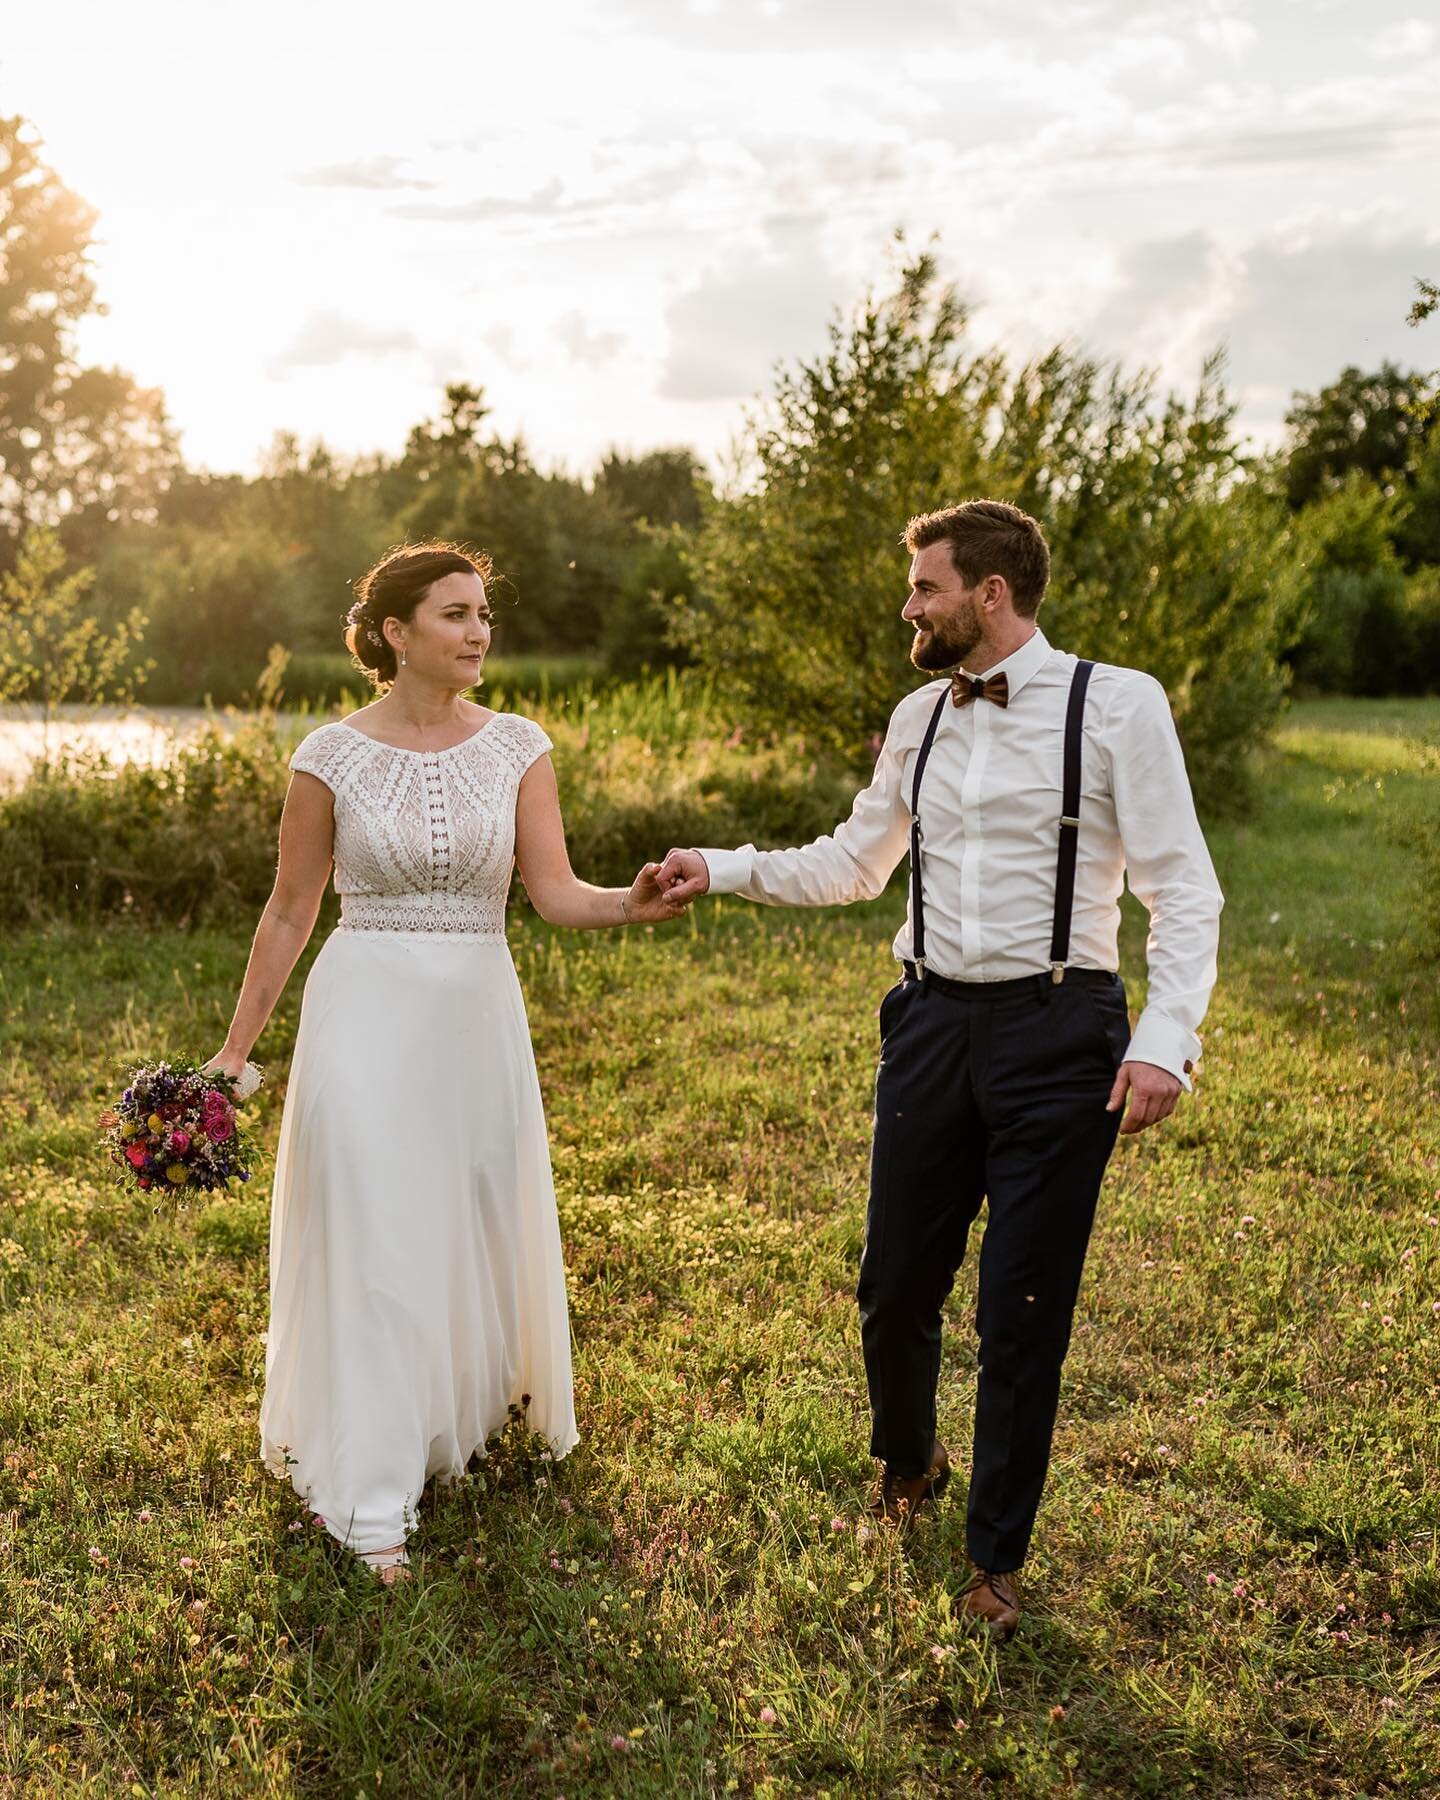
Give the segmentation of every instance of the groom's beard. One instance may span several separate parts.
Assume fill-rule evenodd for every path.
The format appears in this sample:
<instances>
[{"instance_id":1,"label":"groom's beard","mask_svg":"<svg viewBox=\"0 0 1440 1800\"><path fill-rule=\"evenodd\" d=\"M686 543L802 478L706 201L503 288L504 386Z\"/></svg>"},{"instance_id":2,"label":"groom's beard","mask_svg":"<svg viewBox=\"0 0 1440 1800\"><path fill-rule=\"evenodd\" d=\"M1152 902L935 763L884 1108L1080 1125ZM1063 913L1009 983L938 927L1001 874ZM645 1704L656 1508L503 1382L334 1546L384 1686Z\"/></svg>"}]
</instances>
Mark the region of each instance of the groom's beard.
<instances>
[{"instance_id":1,"label":"groom's beard","mask_svg":"<svg viewBox=\"0 0 1440 1800\"><path fill-rule=\"evenodd\" d=\"M975 603L969 600L963 608L946 621L916 632L910 652L911 661L917 668L930 672L948 670L963 662L977 646L983 634Z\"/></svg>"}]
</instances>

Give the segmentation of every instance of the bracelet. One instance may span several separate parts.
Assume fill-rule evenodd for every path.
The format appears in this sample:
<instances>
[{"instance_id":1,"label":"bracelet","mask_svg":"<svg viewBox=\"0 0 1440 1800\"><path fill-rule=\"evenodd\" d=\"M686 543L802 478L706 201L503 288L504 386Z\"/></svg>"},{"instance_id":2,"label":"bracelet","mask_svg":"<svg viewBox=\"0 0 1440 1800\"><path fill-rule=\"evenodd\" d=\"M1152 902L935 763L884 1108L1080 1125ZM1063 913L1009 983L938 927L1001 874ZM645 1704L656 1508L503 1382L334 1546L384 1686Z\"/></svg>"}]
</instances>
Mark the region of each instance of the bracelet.
<instances>
[{"instance_id":1,"label":"bracelet","mask_svg":"<svg viewBox=\"0 0 1440 1800\"><path fill-rule=\"evenodd\" d=\"M620 901L622 916L622 920L626 923L632 923L627 908L627 904L629 896L628 891L622 892Z\"/></svg>"}]
</instances>

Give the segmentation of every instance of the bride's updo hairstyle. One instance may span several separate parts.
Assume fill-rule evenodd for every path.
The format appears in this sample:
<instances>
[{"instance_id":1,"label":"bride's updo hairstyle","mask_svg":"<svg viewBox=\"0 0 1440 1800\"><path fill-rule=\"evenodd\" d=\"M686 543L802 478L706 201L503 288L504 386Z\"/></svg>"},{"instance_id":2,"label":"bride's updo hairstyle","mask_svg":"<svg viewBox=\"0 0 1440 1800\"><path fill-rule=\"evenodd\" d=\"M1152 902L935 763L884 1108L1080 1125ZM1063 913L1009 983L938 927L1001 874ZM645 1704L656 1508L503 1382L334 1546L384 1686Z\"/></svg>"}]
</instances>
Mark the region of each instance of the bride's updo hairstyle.
<instances>
[{"instance_id":1,"label":"bride's updo hairstyle","mask_svg":"<svg viewBox=\"0 0 1440 1800\"><path fill-rule=\"evenodd\" d=\"M450 573L473 573L488 582L493 570L488 554L441 540L402 545L387 552L355 585L356 599L346 615L345 643L357 663L376 689L392 684L397 674L397 656L382 632L385 620L391 617L408 623L433 584Z\"/></svg>"}]
</instances>

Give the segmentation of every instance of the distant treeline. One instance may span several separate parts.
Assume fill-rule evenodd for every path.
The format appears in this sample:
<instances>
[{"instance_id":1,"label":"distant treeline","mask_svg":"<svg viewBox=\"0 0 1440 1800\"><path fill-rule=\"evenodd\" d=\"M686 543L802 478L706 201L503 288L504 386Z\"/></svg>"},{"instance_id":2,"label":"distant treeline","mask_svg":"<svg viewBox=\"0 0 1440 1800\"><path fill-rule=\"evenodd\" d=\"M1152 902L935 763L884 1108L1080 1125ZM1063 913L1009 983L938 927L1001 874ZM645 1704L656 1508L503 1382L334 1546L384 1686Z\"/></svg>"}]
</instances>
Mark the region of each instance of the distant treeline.
<instances>
[{"instance_id":1,"label":"distant treeline","mask_svg":"<svg viewBox=\"0 0 1440 1800\"><path fill-rule=\"evenodd\" d=\"M160 394L75 360L74 327L98 305L87 258L93 214L45 165L23 120L0 118L0 222L6 303L0 314L0 603L17 623L59 573L23 547L36 528L57 527L70 579L85 572L85 611L98 628L144 618L130 664L153 663L143 693L155 701L236 700L253 691L273 645L285 646L312 699L332 682L351 582L390 544L427 535L469 541L493 556L501 657L551 656L620 676L688 661L743 703L757 726L782 725L859 759L912 675L896 614L906 592L900 534L908 515L981 493L1014 501L1041 519L1052 542L1055 576L1042 620L1069 648L1146 667L1166 684L1202 787L1219 793L1292 684L1372 694L1440 689L1440 440L1428 378L1393 367L1346 370L1320 392L1295 395L1283 449L1262 458L1243 453L1217 361L1191 397L1158 396L1150 378L1058 348L1022 366L968 345L965 310L923 255L833 327L814 358L781 372L746 420L720 490L686 447L608 456L585 476L540 468L526 444L494 433L481 389L458 382L396 455L347 456L280 434L253 479L187 469Z\"/></svg>"}]
</instances>

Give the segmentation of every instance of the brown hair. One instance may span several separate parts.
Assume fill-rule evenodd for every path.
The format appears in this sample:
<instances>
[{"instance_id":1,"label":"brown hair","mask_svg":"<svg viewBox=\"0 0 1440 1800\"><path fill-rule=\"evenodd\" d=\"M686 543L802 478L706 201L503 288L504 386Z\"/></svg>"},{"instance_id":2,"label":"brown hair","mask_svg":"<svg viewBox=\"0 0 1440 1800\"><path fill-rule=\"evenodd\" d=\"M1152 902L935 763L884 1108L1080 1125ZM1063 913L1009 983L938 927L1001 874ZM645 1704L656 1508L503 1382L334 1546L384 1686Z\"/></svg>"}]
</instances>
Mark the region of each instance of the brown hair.
<instances>
[{"instance_id":1,"label":"brown hair","mask_svg":"<svg viewBox=\"0 0 1440 1800\"><path fill-rule=\"evenodd\" d=\"M949 542L952 565L971 589L990 573L1002 576L1010 586L1016 614L1033 618L1041 603L1049 580L1049 548L1037 521L1009 502L975 499L938 511L914 516L907 525L902 539L911 553L942 541Z\"/></svg>"},{"instance_id":2,"label":"brown hair","mask_svg":"<svg viewBox=\"0 0 1440 1800\"><path fill-rule=\"evenodd\" d=\"M386 619L392 617L407 623L434 583L451 573L473 573L486 582L492 574L492 561L486 553L445 541L429 541L403 545L391 549L355 584L356 599L346 615L345 642L353 657L377 689L394 681L397 671L396 657L382 630Z\"/></svg>"}]
</instances>

